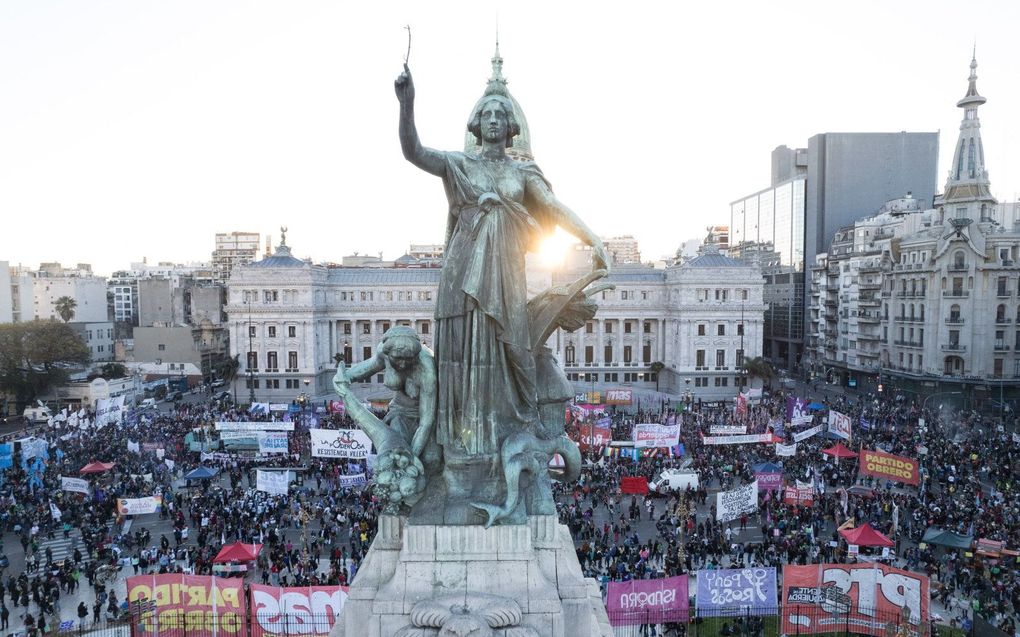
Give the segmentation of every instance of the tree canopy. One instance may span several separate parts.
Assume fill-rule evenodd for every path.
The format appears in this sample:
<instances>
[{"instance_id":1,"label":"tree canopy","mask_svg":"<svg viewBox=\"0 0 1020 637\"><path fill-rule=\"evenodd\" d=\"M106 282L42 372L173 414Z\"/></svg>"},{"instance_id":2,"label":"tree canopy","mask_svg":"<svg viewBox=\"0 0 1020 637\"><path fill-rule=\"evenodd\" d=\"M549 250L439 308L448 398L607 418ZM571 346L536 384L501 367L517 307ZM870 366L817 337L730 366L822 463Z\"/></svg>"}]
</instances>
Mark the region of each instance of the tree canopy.
<instances>
[{"instance_id":1,"label":"tree canopy","mask_svg":"<svg viewBox=\"0 0 1020 637\"><path fill-rule=\"evenodd\" d=\"M74 318L77 305L76 300L68 296L61 296L54 302L54 306L58 314L65 323L70 322L72 318Z\"/></svg>"},{"instance_id":2,"label":"tree canopy","mask_svg":"<svg viewBox=\"0 0 1020 637\"><path fill-rule=\"evenodd\" d=\"M90 360L90 354L86 345L67 324L50 320L0 324L0 390L13 395L20 407L30 403L52 386L66 381L72 369L83 366Z\"/></svg>"}]
</instances>

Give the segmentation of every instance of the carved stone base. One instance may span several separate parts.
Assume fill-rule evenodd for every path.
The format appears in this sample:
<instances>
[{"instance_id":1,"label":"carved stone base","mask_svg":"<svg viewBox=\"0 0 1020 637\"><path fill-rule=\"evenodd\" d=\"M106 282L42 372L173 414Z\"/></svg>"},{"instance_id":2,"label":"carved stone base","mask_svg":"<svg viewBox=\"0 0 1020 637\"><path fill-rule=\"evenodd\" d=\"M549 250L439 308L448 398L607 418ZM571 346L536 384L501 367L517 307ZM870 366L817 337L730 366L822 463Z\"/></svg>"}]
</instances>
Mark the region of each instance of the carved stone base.
<instances>
[{"instance_id":1,"label":"carved stone base","mask_svg":"<svg viewBox=\"0 0 1020 637\"><path fill-rule=\"evenodd\" d=\"M390 637L438 635L441 628L465 627L475 621L485 628L476 634L529 637L612 637L612 633L596 581L583 578L569 531L552 516L530 516L526 525L503 525L486 529L481 526L448 526L406 525L403 517L381 516L378 533L351 586L345 605L330 637Z\"/></svg>"}]
</instances>

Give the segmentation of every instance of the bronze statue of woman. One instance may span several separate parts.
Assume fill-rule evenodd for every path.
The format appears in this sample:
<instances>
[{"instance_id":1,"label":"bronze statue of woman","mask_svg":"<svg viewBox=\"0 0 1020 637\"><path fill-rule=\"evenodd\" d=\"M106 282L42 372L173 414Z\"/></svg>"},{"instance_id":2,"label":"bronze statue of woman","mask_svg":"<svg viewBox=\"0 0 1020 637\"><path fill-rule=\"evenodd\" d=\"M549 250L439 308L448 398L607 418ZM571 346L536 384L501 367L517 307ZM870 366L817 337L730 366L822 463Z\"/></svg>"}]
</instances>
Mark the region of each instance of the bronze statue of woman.
<instances>
[{"instance_id":1,"label":"bronze statue of woman","mask_svg":"<svg viewBox=\"0 0 1020 637\"><path fill-rule=\"evenodd\" d=\"M435 339L439 394L435 431L447 464L459 457L486 456L497 463L502 442L509 434L535 427L538 419L535 361L529 338L526 299L525 254L538 238L558 225L593 248L593 269L605 269L609 259L600 239L568 208L555 197L547 180L533 162L515 161L505 153L520 130L512 102L493 83L475 106L467 127L481 143L478 154L439 151L422 146L414 122L414 86L407 64L396 81L395 89L400 105L399 135L404 156L410 163L442 179L449 203L444 262L438 290Z\"/></svg>"}]
</instances>

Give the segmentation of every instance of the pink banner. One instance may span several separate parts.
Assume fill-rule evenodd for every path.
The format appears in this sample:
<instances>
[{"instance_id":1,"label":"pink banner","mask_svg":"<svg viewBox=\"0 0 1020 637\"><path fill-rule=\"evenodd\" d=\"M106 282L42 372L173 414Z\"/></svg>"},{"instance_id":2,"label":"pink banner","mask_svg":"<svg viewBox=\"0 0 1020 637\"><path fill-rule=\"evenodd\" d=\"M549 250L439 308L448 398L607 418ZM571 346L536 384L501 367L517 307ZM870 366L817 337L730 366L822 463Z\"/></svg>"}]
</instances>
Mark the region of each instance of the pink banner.
<instances>
[{"instance_id":1,"label":"pink banner","mask_svg":"<svg viewBox=\"0 0 1020 637\"><path fill-rule=\"evenodd\" d=\"M689 615L688 575L669 578L646 580L634 580L626 582L608 582L607 605L610 624L616 626L663 623L668 622L688 622Z\"/></svg>"},{"instance_id":2,"label":"pink banner","mask_svg":"<svg viewBox=\"0 0 1020 637\"><path fill-rule=\"evenodd\" d=\"M251 632L252 637L272 637L283 635L294 637L326 637L331 631L347 597L347 587L333 586L299 587L282 588L251 584L250 588L252 625Z\"/></svg>"},{"instance_id":3,"label":"pink banner","mask_svg":"<svg viewBox=\"0 0 1020 637\"><path fill-rule=\"evenodd\" d=\"M760 473L756 472L755 476L758 482L759 491L779 491L782 487L782 473L778 472L768 472Z\"/></svg>"},{"instance_id":4,"label":"pink banner","mask_svg":"<svg viewBox=\"0 0 1020 637\"><path fill-rule=\"evenodd\" d=\"M150 637L175 637L185 634L189 637L218 637L244 635L247 631L245 616L245 604L242 578L226 579L216 577L174 574L134 576L127 579L127 595L130 608L136 610L135 633Z\"/></svg>"}]
</instances>

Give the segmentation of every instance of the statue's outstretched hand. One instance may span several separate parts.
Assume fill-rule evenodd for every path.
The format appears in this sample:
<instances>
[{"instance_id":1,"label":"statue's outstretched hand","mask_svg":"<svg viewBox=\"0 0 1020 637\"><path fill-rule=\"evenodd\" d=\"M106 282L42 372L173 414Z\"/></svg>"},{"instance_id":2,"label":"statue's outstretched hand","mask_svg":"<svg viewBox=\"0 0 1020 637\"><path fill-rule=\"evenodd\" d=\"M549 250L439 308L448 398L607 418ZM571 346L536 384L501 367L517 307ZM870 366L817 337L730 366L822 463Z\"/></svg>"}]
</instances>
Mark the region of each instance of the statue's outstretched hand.
<instances>
[{"instance_id":1,"label":"statue's outstretched hand","mask_svg":"<svg viewBox=\"0 0 1020 637\"><path fill-rule=\"evenodd\" d=\"M347 372L344 361L339 361L337 367L337 371L333 379L333 385L336 392L341 398L346 398L350 392L350 380L347 375Z\"/></svg>"},{"instance_id":2,"label":"statue's outstretched hand","mask_svg":"<svg viewBox=\"0 0 1020 637\"><path fill-rule=\"evenodd\" d=\"M415 91L411 73L407 64L405 62L404 70L395 81L395 91L400 103L405 106L413 103L415 95Z\"/></svg>"},{"instance_id":3,"label":"statue's outstretched hand","mask_svg":"<svg viewBox=\"0 0 1020 637\"><path fill-rule=\"evenodd\" d=\"M596 239L596 240L592 245L592 264L593 272L602 269L609 271L610 266L610 259L607 251L601 240Z\"/></svg>"}]
</instances>

